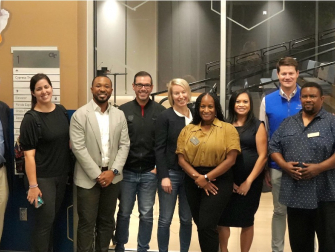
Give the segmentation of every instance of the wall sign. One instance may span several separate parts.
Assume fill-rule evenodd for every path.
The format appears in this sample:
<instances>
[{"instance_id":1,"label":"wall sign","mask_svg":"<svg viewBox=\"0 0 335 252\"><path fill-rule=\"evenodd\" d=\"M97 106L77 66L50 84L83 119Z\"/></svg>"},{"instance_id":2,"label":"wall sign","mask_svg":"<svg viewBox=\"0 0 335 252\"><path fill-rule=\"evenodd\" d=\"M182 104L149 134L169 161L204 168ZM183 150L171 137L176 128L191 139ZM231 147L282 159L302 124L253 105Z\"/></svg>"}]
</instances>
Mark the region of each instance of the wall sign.
<instances>
[{"instance_id":1,"label":"wall sign","mask_svg":"<svg viewBox=\"0 0 335 252\"><path fill-rule=\"evenodd\" d=\"M31 101L30 80L32 76L38 73L44 73L50 78L53 88L53 95L52 99L54 103L60 103L60 75L59 50L43 50L43 48L37 48L25 50L21 46L20 50L13 49L13 98L14 102L13 106L14 124L14 142L16 141L20 133L20 126L24 115L31 107ZM18 174L15 169L15 174Z\"/></svg>"}]
</instances>

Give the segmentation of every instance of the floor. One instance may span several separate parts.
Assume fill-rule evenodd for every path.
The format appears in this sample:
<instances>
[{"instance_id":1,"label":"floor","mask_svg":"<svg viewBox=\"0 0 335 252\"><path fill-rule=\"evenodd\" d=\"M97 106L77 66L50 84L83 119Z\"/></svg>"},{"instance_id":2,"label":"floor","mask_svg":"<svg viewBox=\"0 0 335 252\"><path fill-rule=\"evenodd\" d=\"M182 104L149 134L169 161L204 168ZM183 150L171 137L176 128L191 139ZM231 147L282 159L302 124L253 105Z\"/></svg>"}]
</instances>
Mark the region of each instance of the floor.
<instances>
[{"instance_id":1,"label":"floor","mask_svg":"<svg viewBox=\"0 0 335 252\"><path fill-rule=\"evenodd\" d=\"M271 220L273 208L272 201L272 193L263 193L261 198L260 205L255 217L255 233L253 243L250 252L267 252L271 251ZM130 233L129 242L126 246L126 250L132 250L136 251L138 224L138 217L137 206L135 205L130 224ZM175 212L170 231L170 238L169 251L179 251L179 226L178 211ZM149 250L158 251L157 240L157 225L159 213L158 199L156 199L157 204L154 207L154 223L152 236ZM239 238L240 228L232 228L228 248L230 252L236 252L240 251ZM200 251L198 242L196 226L193 223L193 229L190 252L195 252ZM289 252L291 251L288 240L288 236L286 232L284 252Z\"/></svg>"}]
</instances>

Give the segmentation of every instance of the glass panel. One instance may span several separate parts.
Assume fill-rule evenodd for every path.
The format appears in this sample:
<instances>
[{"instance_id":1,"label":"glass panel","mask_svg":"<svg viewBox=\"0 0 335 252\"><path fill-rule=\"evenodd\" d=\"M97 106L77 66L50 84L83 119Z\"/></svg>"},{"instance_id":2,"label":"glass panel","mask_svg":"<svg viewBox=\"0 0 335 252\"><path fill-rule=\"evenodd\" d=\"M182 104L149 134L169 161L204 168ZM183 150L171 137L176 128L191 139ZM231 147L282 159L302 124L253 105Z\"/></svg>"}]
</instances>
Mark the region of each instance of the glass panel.
<instances>
[{"instance_id":1,"label":"glass panel","mask_svg":"<svg viewBox=\"0 0 335 252\"><path fill-rule=\"evenodd\" d=\"M117 96L133 96L132 85L133 77L139 70L145 70L152 75L154 83L154 91L161 91L166 89L166 85L172 78L183 78L191 83L201 81L192 87L196 88L200 86L207 87L197 90L197 93L210 90L215 82L219 88L220 26L220 15L212 10L220 11L220 2L200 1L114 1L96 1L96 62L97 70L107 71L111 78L114 78L114 73L122 73L127 75L116 77L117 87L115 91ZM213 65L207 66L209 62L217 62Z\"/></svg>"},{"instance_id":2,"label":"glass panel","mask_svg":"<svg viewBox=\"0 0 335 252\"><path fill-rule=\"evenodd\" d=\"M332 97L335 76L334 55L334 46L335 26L333 14L335 7L335 2L317 1L227 1L227 101L232 91L247 87L254 98L254 111L257 116L262 96L279 88L279 83L276 76L276 64L281 57L292 56L298 61L301 74L297 81L300 86L309 81L318 79L308 79L309 77L322 78L321 84L328 97ZM324 105L329 111L335 102L328 103L327 98ZM325 70L314 67L329 63Z\"/></svg>"}]
</instances>

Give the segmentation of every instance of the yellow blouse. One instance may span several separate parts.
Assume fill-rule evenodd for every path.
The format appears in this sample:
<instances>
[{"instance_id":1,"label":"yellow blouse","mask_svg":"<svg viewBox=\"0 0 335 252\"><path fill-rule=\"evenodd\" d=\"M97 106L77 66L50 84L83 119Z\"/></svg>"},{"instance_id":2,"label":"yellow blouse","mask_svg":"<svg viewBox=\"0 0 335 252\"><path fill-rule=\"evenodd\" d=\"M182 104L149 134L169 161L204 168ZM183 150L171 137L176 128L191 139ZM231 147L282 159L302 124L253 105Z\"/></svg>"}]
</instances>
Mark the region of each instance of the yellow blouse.
<instances>
[{"instance_id":1,"label":"yellow blouse","mask_svg":"<svg viewBox=\"0 0 335 252\"><path fill-rule=\"evenodd\" d=\"M215 167L224 161L228 152L235 149L236 150L241 151L240 146L239 134L233 125L221 121L215 118L208 132L203 132L201 128L201 123L197 125L190 124L183 128L178 138L176 154L183 154L186 161L194 167L204 166L205 167Z\"/></svg>"}]
</instances>

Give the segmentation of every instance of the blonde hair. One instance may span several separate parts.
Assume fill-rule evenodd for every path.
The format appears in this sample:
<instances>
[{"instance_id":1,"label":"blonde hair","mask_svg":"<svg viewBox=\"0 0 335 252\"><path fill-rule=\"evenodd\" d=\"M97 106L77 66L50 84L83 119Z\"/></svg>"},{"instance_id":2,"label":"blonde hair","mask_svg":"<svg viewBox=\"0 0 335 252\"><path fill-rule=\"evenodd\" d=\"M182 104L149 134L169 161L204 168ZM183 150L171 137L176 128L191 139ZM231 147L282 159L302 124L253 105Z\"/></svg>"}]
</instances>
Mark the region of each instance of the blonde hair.
<instances>
[{"instance_id":1,"label":"blonde hair","mask_svg":"<svg viewBox=\"0 0 335 252\"><path fill-rule=\"evenodd\" d=\"M177 79L173 79L167 84L168 92L168 99L171 106L175 105L174 104L174 103L172 95L172 89L173 85L177 85L183 87L186 92L188 96L188 102L190 101L191 97L191 90L189 85L187 81L183 79L179 78L175 78Z\"/></svg>"}]
</instances>

